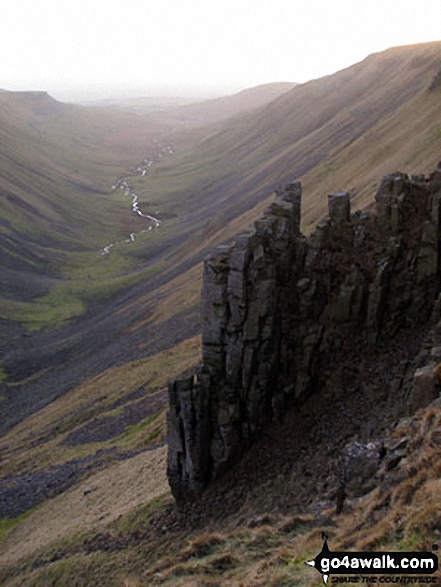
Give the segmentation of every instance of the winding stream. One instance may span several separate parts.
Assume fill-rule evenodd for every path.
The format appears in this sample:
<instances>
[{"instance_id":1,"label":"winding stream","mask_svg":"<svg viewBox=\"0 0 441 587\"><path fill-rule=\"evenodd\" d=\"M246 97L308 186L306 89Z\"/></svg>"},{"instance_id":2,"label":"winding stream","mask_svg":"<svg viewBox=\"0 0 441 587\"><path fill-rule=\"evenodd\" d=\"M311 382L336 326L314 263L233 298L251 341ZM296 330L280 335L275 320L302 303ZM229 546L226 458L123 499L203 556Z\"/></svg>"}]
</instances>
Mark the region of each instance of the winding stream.
<instances>
[{"instance_id":1,"label":"winding stream","mask_svg":"<svg viewBox=\"0 0 441 587\"><path fill-rule=\"evenodd\" d=\"M124 194L131 198L132 202L132 211L136 214L148 220L150 224L147 228L135 233L130 233L129 238L114 241L103 248L100 252L103 257L109 254L112 247L121 244L128 244L134 242L137 235L147 232L161 225L161 221L157 218L151 215L142 213L139 207L139 196L129 187L129 178L137 175L146 176L151 166L153 165L155 158L150 159L145 159L140 166L137 167L131 175L120 177L112 187L113 190L121 189L124 190ZM161 158L174 152L170 145L164 146L156 157L157 158Z\"/></svg>"}]
</instances>

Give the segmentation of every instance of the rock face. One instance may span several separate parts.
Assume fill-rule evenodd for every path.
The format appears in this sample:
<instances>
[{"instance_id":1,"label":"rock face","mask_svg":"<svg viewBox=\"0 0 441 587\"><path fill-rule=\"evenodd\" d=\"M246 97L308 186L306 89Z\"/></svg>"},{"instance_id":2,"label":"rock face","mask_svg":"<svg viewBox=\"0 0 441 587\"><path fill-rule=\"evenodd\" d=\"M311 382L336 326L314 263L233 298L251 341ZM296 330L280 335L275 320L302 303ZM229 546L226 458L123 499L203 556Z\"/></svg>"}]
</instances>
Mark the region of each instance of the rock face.
<instances>
[{"instance_id":1,"label":"rock face","mask_svg":"<svg viewBox=\"0 0 441 587\"><path fill-rule=\"evenodd\" d=\"M417 370L414 375L412 388L408 403L409 404L408 409L409 413L415 413L418 409L426 407L434 400L437 398L437 393L434 369L435 369L435 364L430 364Z\"/></svg>"},{"instance_id":2,"label":"rock face","mask_svg":"<svg viewBox=\"0 0 441 587\"><path fill-rule=\"evenodd\" d=\"M220 247L205 261L202 297L202 320L203 360L198 372L192 377L172 382L169 388L168 438L169 442L168 473L171 489L178 502L194 498L214 479L231 467L269 421L283 418L284 412L318 388L337 364L340 356L352 345L374 345L378 338L392 336L400 327L421 324L430 318L439 290L441 169L427 178L420 176L411 179L398 172L384 178L376 196L376 214L350 213L350 196L345 191L329 194L329 216L308 239L300 233L301 184L288 184L251 230L237 237L234 244Z\"/></svg>"},{"instance_id":3,"label":"rock face","mask_svg":"<svg viewBox=\"0 0 441 587\"><path fill-rule=\"evenodd\" d=\"M375 477L380 466L381 456L384 449L383 445L381 441L376 441L365 444L355 441L344 448L344 483L345 489L351 497L358 497L374 489L376 485L376 479Z\"/></svg>"}]
</instances>

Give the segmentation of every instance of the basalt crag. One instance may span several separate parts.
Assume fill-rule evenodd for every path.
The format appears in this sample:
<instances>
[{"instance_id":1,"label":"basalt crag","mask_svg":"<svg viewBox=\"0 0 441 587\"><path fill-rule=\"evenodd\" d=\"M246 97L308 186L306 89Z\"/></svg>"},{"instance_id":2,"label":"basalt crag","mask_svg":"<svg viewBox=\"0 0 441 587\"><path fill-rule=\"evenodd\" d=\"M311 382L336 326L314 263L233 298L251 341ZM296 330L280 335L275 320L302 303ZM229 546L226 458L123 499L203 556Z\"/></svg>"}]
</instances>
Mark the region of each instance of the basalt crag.
<instances>
[{"instance_id":1,"label":"basalt crag","mask_svg":"<svg viewBox=\"0 0 441 587\"><path fill-rule=\"evenodd\" d=\"M301 183L293 183L277 193L275 200L253 229L236 237L234 244L221 246L205 261L202 296L202 324L203 358L201 366L193 376L173 381L169 385L168 440L168 476L173 495L179 503L194 498L212 481L231 467L270 421L282 418L285 412L319 389L349 348L362 345L368 350L380 338L390 338L401 328L423 324L429 320L440 291L440 230L441 168L428 177L406 175L398 172L384 178L376 195L376 212L350 212L350 195L343 191L329 195L329 218L318 224L315 233L306 238L300 231Z\"/></svg>"}]
</instances>

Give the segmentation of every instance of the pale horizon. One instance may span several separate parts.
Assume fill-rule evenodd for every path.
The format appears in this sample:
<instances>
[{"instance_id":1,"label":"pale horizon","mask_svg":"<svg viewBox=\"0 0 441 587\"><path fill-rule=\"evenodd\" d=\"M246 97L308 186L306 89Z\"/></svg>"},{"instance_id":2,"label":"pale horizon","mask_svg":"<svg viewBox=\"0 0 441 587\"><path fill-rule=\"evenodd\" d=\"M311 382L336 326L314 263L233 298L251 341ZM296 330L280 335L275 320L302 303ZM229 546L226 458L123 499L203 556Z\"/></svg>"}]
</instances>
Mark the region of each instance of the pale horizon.
<instances>
[{"instance_id":1,"label":"pale horizon","mask_svg":"<svg viewBox=\"0 0 441 587\"><path fill-rule=\"evenodd\" d=\"M398 3L394 0L363 2L340 0L330 3L326 0L272 0L214 0L162 0L158 2L134 0L83 0L73 3L62 0L2 0L0 88L9 91L42 90L61 100L86 100L144 96L214 97L269 83L284 82L302 83L336 72L362 60L370 54L392 47L440 40L441 3L437 0L406 1Z\"/></svg>"}]
</instances>

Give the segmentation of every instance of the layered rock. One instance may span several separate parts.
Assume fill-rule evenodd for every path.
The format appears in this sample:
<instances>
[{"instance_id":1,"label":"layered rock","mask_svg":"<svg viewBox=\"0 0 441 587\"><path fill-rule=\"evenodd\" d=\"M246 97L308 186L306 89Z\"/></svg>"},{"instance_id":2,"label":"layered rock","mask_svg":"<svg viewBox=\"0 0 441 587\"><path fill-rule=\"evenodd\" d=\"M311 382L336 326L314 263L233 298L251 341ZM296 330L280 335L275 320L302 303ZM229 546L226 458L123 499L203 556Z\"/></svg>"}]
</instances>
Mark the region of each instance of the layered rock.
<instances>
[{"instance_id":1,"label":"layered rock","mask_svg":"<svg viewBox=\"0 0 441 587\"><path fill-rule=\"evenodd\" d=\"M238 236L234 244L220 247L205 261L202 297L202 318L203 362L195 377L170 383L168 476L173 494L178 501L184 501L197 495L212 480L231 467L269 421L283 417L284 412L315 390L338 362L339 356L353 344L375 344L378 338L391 336L402 327L422 323L430 317L439 289L439 275L441 170L427 179L421 176L410 179L400 172L384 177L376 197L376 214L350 213L350 195L344 191L328 195L329 216L308 239L300 233L301 184L288 184L251 231Z\"/></svg>"}]
</instances>

